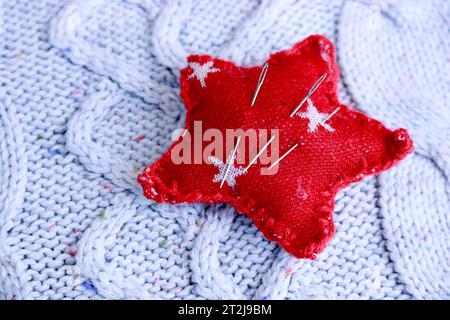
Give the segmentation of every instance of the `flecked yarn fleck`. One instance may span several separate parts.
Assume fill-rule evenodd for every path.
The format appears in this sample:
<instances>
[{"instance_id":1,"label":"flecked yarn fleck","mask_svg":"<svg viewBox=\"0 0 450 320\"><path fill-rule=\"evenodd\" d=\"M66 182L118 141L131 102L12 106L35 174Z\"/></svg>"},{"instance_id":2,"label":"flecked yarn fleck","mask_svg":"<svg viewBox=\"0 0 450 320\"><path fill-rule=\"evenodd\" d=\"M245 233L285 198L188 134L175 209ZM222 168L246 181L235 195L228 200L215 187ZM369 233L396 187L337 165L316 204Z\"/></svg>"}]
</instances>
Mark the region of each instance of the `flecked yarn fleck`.
<instances>
[{"instance_id":1,"label":"flecked yarn fleck","mask_svg":"<svg viewBox=\"0 0 450 320\"><path fill-rule=\"evenodd\" d=\"M268 0L224 1L214 0L10 1L0 0L0 299L421 299L450 299L450 82L444 76L450 74L450 4L446 1L374 1L272 1ZM309 35L322 33L335 43L342 72L339 95L341 100L393 127L407 127L415 140L416 152L392 170L344 189L337 194L335 212L336 236L317 260L297 260L263 237L249 219L236 213L233 208L222 204L158 205L144 199L135 178L145 165L161 156L170 144L171 131L184 126L185 110L179 97L179 70L185 66L188 54L211 54L246 65L261 63L273 52L287 48Z\"/></svg>"}]
</instances>

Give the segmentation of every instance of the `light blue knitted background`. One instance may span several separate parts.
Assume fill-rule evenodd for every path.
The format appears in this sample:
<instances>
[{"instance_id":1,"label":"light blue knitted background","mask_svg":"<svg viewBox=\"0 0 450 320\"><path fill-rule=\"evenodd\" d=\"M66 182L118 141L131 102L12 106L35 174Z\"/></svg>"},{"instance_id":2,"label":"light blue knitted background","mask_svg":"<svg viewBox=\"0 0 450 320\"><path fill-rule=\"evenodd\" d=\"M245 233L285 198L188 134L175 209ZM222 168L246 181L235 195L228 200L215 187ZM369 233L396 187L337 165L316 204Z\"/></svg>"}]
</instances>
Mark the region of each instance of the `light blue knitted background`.
<instances>
[{"instance_id":1,"label":"light blue knitted background","mask_svg":"<svg viewBox=\"0 0 450 320\"><path fill-rule=\"evenodd\" d=\"M56 0L0 0L0 299L75 299L194 298L319 299L323 298L384 299L450 299L450 1L379 1L159 0L64 1ZM348 187L336 196L336 236L316 261L294 259L274 243L267 241L246 217L237 215L233 208L222 205L157 205L144 200L136 180L137 172L158 158L170 144L170 132L184 125L184 108L179 98L178 75L189 53L207 53L247 65L262 63L271 52L286 48L315 32L323 34L335 42L342 73L339 93L341 100L381 120L392 128L407 127L417 145L415 153L388 172Z\"/></svg>"}]
</instances>

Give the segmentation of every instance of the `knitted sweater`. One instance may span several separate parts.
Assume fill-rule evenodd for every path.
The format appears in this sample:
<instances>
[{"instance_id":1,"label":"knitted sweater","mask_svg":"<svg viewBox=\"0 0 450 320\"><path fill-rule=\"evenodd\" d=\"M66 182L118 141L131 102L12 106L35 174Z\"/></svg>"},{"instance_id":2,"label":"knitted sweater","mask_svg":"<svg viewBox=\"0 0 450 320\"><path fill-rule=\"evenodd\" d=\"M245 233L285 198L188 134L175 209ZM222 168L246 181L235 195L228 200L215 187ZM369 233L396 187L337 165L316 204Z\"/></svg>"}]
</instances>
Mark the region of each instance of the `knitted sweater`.
<instances>
[{"instance_id":1,"label":"knitted sweater","mask_svg":"<svg viewBox=\"0 0 450 320\"><path fill-rule=\"evenodd\" d=\"M339 298L366 299L450 299L450 69L450 6L448 1L398 1L382 0L376 1L164 0L61 1L57 0L0 0L0 299L316 299ZM179 73L190 53L210 54L245 65L261 64L272 52L287 48L310 34L323 34L335 42L341 74L339 96L342 101L382 121L392 128L407 127L416 145L415 153L389 171L351 186L337 193L335 210L336 236L316 260L297 260L274 243L266 240L249 219L239 214L231 206L198 204L160 205L145 200L135 178L138 172L161 156L170 144L170 133L177 128L183 128L185 112L179 96Z\"/></svg>"}]
</instances>

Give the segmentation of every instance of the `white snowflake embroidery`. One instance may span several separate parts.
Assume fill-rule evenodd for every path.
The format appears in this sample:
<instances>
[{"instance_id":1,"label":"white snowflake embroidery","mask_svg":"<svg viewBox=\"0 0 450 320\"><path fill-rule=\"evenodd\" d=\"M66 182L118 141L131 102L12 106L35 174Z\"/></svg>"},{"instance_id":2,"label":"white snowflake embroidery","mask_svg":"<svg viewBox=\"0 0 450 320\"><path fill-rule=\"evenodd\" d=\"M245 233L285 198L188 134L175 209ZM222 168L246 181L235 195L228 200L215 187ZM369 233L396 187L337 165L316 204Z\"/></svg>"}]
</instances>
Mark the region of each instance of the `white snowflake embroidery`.
<instances>
[{"instance_id":1,"label":"white snowflake embroidery","mask_svg":"<svg viewBox=\"0 0 450 320\"><path fill-rule=\"evenodd\" d=\"M246 174L245 168L241 167L235 167L234 164L234 160L236 159L236 155L232 160L230 159L228 160L233 162L232 163L226 179L227 184L231 187L233 188L235 186L236 182L236 177ZM215 174L213 181L214 182L222 182L223 178L224 178L227 167L227 164L222 162L222 161L217 158L213 156L208 157L208 159L213 165L219 169L219 173Z\"/></svg>"},{"instance_id":2,"label":"white snowflake embroidery","mask_svg":"<svg viewBox=\"0 0 450 320\"><path fill-rule=\"evenodd\" d=\"M213 61L208 61L207 63L201 64L195 62L189 63L190 68L192 68L193 72L189 75L188 79L191 79L195 77L199 80L202 87L205 88L206 86L205 80L207 77L209 73L214 73L219 71L221 70L217 68L213 68Z\"/></svg>"},{"instance_id":3,"label":"white snowflake embroidery","mask_svg":"<svg viewBox=\"0 0 450 320\"><path fill-rule=\"evenodd\" d=\"M315 132L319 126L320 126L324 127L327 131L332 132L336 131L328 124L323 122L328 116L330 114L323 113L319 113L314 105L310 99L308 99L307 102L308 103L307 112L301 113L300 112L295 115L297 115L301 118L309 120L308 129L309 132Z\"/></svg>"}]
</instances>

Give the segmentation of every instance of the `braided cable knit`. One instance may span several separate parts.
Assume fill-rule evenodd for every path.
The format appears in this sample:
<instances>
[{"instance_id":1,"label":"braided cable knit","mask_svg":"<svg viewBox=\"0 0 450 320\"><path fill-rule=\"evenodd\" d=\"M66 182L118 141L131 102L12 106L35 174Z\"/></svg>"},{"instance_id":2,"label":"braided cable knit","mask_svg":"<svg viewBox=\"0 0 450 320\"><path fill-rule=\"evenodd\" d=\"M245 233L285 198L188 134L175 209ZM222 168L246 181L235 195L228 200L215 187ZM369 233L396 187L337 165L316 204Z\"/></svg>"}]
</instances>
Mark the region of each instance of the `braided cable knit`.
<instances>
[{"instance_id":1,"label":"braided cable knit","mask_svg":"<svg viewBox=\"0 0 450 320\"><path fill-rule=\"evenodd\" d=\"M450 54L450 29L439 27L450 23L450 4L437 1L402 1L395 4L391 0L368 6L359 2L349 2L345 5L339 31L342 36L340 54L343 72L353 97L372 114L393 126L401 125L410 127L416 146L416 152L404 165L403 170L396 169L380 175L380 206L384 213L383 228L390 256L408 292L416 298L448 298L450 279L450 269L448 253L450 249L449 230L450 163L450 122L448 81L436 81L441 75L450 73L448 58ZM360 72L358 76L365 79L364 85L372 88L371 94L367 94L353 71L356 67ZM377 74L375 69L380 67L392 70L388 75L373 76ZM348 36L356 26L365 32ZM376 52L386 52L391 58L387 60L380 57ZM431 49L442 43L442 50ZM408 83L408 86L399 86L395 83ZM360 34L370 34L370 37L361 37ZM359 54L362 58L353 60Z\"/></svg>"},{"instance_id":2,"label":"braided cable knit","mask_svg":"<svg viewBox=\"0 0 450 320\"><path fill-rule=\"evenodd\" d=\"M63 50L74 63L81 64L100 74L109 76L116 80L123 88L137 94L150 103L160 103L170 98L165 87L160 85L161 82L165 82L166 78L170 78L169 74L163 70L142 69L141 65L133 63L128 64L124 64L116 58L112 51L97 47L84 38L82 32L88 23L93 23L95 28L96 19L89 19L91 14L101 10L105 4L104 0L87 1L77 0L72 0L65 7L51 23L49 34L51 42L57 47ZM158 13L156 9L154 15Z\"/></svg>"},{"instance_id":3,"label":"braided cable knit","mask_svg":"<svg viewBox=\"0 0 450 320\"><path fill-rule=\"evenodd\" d=\"M181 45L179 41L179 37L183 23L188 18L191 13L192 7L192 0L172 0L164 7L155 22L153 41L152 42L155 55L161 63L177 71L184 67L188 54Z\"/></svg>"},{"instance_id":4,"label":"braided cable knit","mask_svg":"<svg viewBox=\"0 0 450 320\"><path fill-rule=\"evenodd\" d=\"M197 284L197 293L205 299L242 299L243 295L239 288L234 285L220 270L220 266L218 256L218 249L219 243L224 234L228 232L234 218L234 210L230 207L226 207L222 209L218 209L216 205L205 212L206 219L201 228L201 230L194 242L191 254L192 258L190 266L193 272L192 277L192 281Z\"/></svg>"},{"instance_id":5,"label":"braided cable knit","mask_svg":"<svg viewBox=\"0 0 450 320\"><path fill-rule=\"evenodd\" d=\"M125 222L136 213L136 209L129 199L122 199L119 197L115 206L107 209L105 214L112 218L107 220L97 220L86 230L78 243L77 266L81 274L90 279L93 283L101 295L108 299L154 299L158 297L149 294L141 284L134 279L131 279L105 265L105 249L107 245L115 241L117 233Z\"/></svg>"},{"instance_id":6,"label":"braided cable knit","mask_svg":"<svg viewBox=\"0 0 450 320\"><path fill-rule=\"evenodd\" d=\"M0 188L0 298L7 298L28 299L30 290L28 283L28 277L25 271L25 267L19 256L9 247L10 241L8 234L14 223L13 221L22 205L26 182L27 182L27 160L23 136L20 123L16 113L14 105L6 98L4 93L0 91Z\"/></svg>"},{"instance_id":7,"label":"braided cable knit","mask_svg":"<svg viewBox=\"0 0 450 320\"><path fill-rule=\"evenodd\" d=\"M124 189L130 189L137 193L142 192L136 181L136 175L133 171L131 164L121 159L120 156L114 156L105 149L95 143L92 139L94 121L102 115L105 108L120 102L120 96L112 94L108 91L104 91L90 97L84 101L80 109L71 119L67 126L66 141L66 146L69 151L78 156L79 161L85 166L87 170L103 175L107 178L115 185Z\"/></svg>"},{"instance_id":8,"label":"braided cable knit","mask_svg":"<svg viewBox=\"0 0 450 320\"><path fill-rule=\"evenodd\" d=\"M270 269L264 276L262 285L258 289L255 294L255 299L260 300L269 297L272 299L285 299L287 294L292 275L300 265L299 263L295 263L299 260L282 250L279 250L277 257Z\"/></svg>"},{"instance_id":9,"label":"braided cable knit","mask_svg":"<svg viewBox=\"0 0 450 320\"><path fill-rule=\"evenodd\" d=\"M0 1L0 82L2 87L0 113L0 298L67 299L375 299L448 298L450 293L449 226L449 82L435 80L450 72L448 60L450 6L444 1L309 1L133 0L55 1ZM144 200L136 180L137 172L162 155L170 143L170 132L184 126L184 107L179 98L179 69L185 66L185 59L190 53L209 54L233 60L238 64L251 65L264 61L270 53L284 49L313 33L323 34L336 43L338 61L342 70L339 88L340 99L394 127L405 126L411 131L418 151L394 169L341 190L336 196L335 217L336 235L327 248L316 260L297 260L263 237L251 221L228 206L198 204L158 205Z\"/></svg>"},{"instance_id":10,"label":"braided cable knit","mask_svg":"<svg viewBox=\"0 0 450 320\"><path fill-rule=\"evenodd\" d=\"M264 41L265 33L274 28L278 24L280 23L280 19L283 19L283 12L295 2L291 0L284 0L277 3L269 0L267 1L263 1L258 9L254 12L252 17L246 21L242 27L242 30L227 45L224 50L224 57L232 60L241 65L249 64L249 60L245 60L245 55L251 52L254 53L257 45L261 42ZM266 57L268 52L259 52L260 56Z\"/></svg>"}]
</instances>

